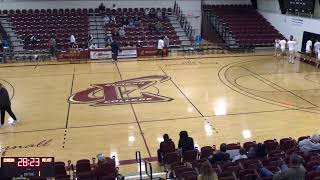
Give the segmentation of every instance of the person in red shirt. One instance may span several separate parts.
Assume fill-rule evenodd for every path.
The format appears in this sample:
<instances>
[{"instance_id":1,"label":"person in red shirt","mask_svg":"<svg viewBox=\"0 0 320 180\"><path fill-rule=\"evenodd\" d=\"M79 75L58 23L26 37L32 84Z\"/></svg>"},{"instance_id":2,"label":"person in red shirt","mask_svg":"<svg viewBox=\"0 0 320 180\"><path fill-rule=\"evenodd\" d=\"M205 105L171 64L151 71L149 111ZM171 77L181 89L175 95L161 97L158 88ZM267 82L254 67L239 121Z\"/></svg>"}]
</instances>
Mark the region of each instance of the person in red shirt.
<instances>
[{"instance_id":1,"label":"person in red shirt","mask_svg":"<svg viewBox=\"0 0 320 180\"><path fill-rule=\"evenodd\" d=\"M174 152L175 150L175 146L174 142L170 139L168 134L164 134L163 137L164 141L160 143L160 149L158 149L158 160L161 164L162 162L162 160L166 153Z\"/></svg>"}]
</instances>

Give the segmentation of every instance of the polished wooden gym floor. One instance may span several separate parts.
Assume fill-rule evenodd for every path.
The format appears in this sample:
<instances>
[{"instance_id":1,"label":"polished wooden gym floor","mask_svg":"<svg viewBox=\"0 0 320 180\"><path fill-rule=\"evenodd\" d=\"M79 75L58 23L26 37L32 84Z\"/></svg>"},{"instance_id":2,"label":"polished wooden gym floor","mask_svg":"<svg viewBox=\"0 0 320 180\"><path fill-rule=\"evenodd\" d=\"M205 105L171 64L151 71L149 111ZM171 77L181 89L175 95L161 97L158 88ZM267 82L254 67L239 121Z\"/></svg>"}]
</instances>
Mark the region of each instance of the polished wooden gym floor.
<instances>
[{"instance_id":1,"label":"polished wooden gym floor","mask_svg":"<svg viewBox=\"0 0 320 180\"><path fill-rule=\"evenodd\" d=\"M21 64L7 64L0 66L0 82L4 84L12 97L12 107L17 116L21 121L14 127L7 125L4 129L0 129L0 144L3 156L54 156L59 161L76 160L86 158L90 159L98 153L103 153L107 156L115 155L119 161L135 159L135 151L141 151L143 157L155 157L159 143L164 133L168 133L177 145L179 132L186 129L194 139L197 147L214 144L251 141L262 141L268 139L290 137L296 138L303 135L308 135L319 132L320 108L320 74L319 69L301 62L290 64L285 60L276 59L270 54L257 55L236 54L227 56L205 57L186 56L178 59L141 61L131 60L115 63L105 62L81 64L37 63L20 66ZM9 117L6 113L6 124Z\"/></svg>"}]
</instances>

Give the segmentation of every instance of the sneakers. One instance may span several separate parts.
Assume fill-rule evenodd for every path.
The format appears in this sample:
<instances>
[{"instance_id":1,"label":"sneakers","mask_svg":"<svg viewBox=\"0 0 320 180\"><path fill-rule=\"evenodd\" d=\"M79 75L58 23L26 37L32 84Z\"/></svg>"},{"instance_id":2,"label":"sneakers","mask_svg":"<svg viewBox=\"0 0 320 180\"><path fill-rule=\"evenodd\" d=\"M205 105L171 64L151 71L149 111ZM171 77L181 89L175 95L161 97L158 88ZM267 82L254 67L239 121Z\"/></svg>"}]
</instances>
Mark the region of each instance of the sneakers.
<instances>
[{"instance_id":1,"label":"sneakers","mask_svg":"<svg viewBox=\"0 0 320 180\"><path fill-rule=\"evenodd\" d=\"M13 126L17 124L18 122L18 120L14 120L11 124Z\"/></svg>"},{"instance_id":2,"label":"sneakers","mask_svg":"<svg viewBox=\"0 0 320 180\"><path fill-rule=\"evenodd\" d=\"M8 124L13 126L17 124L18 120L15 120L11 118L8 119Z\"/></svg>"},{"instance_id":3,"label":"sneakers","mask_svg":"<svg viewBox=\"0 0 320 180\"><path fill-rule=\"evenodd\" d=\"M2 123L0 126L0 129L4 128L4 125Z\"/></svg>"}]
</instances>

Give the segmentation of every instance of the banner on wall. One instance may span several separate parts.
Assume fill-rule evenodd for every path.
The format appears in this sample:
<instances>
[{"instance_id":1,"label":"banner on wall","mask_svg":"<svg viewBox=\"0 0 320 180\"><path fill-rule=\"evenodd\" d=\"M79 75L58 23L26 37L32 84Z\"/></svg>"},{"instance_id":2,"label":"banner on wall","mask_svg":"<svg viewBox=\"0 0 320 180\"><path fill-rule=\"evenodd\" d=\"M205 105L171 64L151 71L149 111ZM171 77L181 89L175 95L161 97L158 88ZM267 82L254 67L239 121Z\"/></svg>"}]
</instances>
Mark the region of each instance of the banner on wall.
<instances>
[{"instance_id":1,"label":"banner on wall","mask_svg":"<svg viewBox=\"0 0 320 180\"><path fill-rule=\"evenodd\" d=\"M294 26L302 27L304 24L304 19L297 17L292 17L291 20L291 24Z\"/></svg>"},{"instance_id":2,"label":"banner on wall","mask_svg":"<svg viewBox=\"0 0 320 180\"><path fill-rule=\"evenodd\" d=\"M90 53L90 59L95 60L110 59L112 58L112 54L111 49L97 49L95 50L91 50ZM137 57L137 50L135 49L124 49L118 54L118 58L133 58Z\"/></svg>"},{"instance_id":3,"label":"banner on wall","mask_svg":"<svg viewBox=\"0 0 320 180\"><path fill-rule=\"evenodd\" d=\"M133 58L137 57L137 50L135 49L130 49L126 50L122 50L118 55L118 58Z\"/></svg>"},{"instance_id":4,"label":"banner on wall","mask_svg":"<svg viewBox=\"0 0 320 180\"><path fill-rule=\"evenodd\" d=\"M110 50L104 50L106 51L100 50L102 51L98 50L100 51L90 51L90 59L95 60L105 59L109 59L112 58L112 54Z\"/></svg>"}]
</instances>

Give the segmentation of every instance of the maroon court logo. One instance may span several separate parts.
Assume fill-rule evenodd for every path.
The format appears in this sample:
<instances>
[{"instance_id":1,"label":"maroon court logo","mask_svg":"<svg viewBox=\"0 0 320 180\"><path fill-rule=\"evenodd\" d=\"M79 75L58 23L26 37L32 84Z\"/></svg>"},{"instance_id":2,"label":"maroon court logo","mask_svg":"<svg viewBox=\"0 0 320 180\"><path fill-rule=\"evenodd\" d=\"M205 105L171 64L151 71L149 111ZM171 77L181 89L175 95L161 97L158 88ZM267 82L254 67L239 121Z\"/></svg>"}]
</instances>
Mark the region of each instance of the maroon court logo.
<instances>
[{"instance_id":1,"label":"maroon court logo","mask_svg":"<svg viewBox=\"0 0 320 180\"><path fill-rule=\"evenodd\" d=\"M69 102L75 104L89 104L95 106L102 106L130 104L150 103L161 102L166 102L174 99L160 95L159 94L159 90L156 85L172 79L168 76L164 76L156 75L154 76L148 76L136 78L105 84L92 84L91 88L78 92L74 94L69 98ZM150 88L152 91L157 90L154 92L150 92Z\"/></svg>"}]
</instances>

